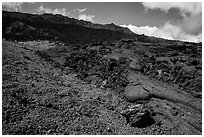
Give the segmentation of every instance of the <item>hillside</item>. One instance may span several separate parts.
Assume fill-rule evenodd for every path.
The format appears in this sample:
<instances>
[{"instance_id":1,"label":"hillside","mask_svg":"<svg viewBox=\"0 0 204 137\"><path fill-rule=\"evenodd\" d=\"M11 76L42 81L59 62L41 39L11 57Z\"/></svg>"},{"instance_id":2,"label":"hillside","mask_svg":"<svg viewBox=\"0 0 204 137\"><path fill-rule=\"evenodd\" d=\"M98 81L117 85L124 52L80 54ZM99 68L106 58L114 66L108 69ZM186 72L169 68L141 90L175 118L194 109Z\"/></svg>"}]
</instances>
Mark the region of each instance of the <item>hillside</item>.
<instances>
[{"instance_id":1,"label":"hillside","mask_svg":"<svg viewBox=\"0 0 204 137\"><path fill-rule=\"evenodd\" d=\"M99 24L92 24L91 22L87 22L82 20L78 20L73 18L65 17L61 15L44 14L42 15L27 14L23 13L11 12L3 11L2 17L3 27L3 37L7 39L7 38L11 39L26 40L49 39L61 40L66 42L67 43L86 43L102 41L113 41L118 40L124 38L132 38L136 36L136 34L132 33L129 29L114 25L114 24L101 25Z\"/></svg>"},{"instance_id":2,"label":"hillside","mask_svg":"<svg viewBox=\"0 0 204 137\"><path fill-rule=\"evenodd\" d=\"M2 32L3 38L13 40L23 41L32 40L36 40L40 39L45 40L45 39L54 40L59 40L69 44L73 44L80 43L85 44L93 42L100 42L107 41L111 42L122 39L130 38L136 39L141 42L160 43L173 43L178 41L167 40L160 38L151 37L143 35L139 35L134 33L127 28L121 27L112 23L110 24L94 24L90 22L85 21L67 17L60 15L44 14L40 15L36 14L30 14L26 13L14 12L2 11Z\"/></svg>"},{"instance_id":3,"label":"hillside","mask_svg":"<svg viewBox=\"0 0 204 137\"><path fill-rule=\"evenodd\" d=\"M6 12L3 11L3 29L2 52L2 134L15 135L120 135L161 135L165 134L172 135L202 135L202 44L189 42L173 41L141 35L133 34L128 30L112 24L106 25L94 24L87 22L56 15L45 14L43 15L35 15L22 13Z\"/></svg>"}]
</instances>

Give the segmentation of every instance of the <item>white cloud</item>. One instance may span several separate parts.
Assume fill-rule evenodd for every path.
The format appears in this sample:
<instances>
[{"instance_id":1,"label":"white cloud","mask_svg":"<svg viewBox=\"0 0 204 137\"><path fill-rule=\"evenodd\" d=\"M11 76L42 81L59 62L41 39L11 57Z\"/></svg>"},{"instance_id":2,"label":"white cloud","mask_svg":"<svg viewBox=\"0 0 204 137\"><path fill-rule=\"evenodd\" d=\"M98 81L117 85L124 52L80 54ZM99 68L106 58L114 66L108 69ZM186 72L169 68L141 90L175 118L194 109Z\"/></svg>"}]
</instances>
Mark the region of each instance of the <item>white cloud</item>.
<instances>
[{"instance_id":1,"label":"white cloud","mask_svg":"<svg viewBox=\"0 0 204 137\"><path fill-rule=\"evenodd\" d=\"M130 24L128 25L121 25L122 27L126 27L130 29L132 31L137 34L144 34L150 36L158 37L173 40L179 40L186 41L197 42L201 42L202 40L202 35L200 32L198 35L194 35L187 33L180 28L179 26L173 25L171 23L167 22L162 26L158 28L156 27L144 26L138 27Z\"/></svg>"},{"instance_id":2,"label":"white cloud","mask_svg":"<svg viewBox=\"0 0 204 137\"><path fill-rule=\"evenodd\" d=\"M154 31L147 27L145 27L146 31L152 36L167 38L169 39L184 40L196 42L202 41L202 3L200 2L142 2L143 6L145 7L148 12L149 9L153 10L154 9L159 9L164 12L167 13L170 9L175 8L179 10L179 13L183 19L182 20L181 22L172 24L172 23L167 22L162 26L158 28L154 28ZM129 27L133 29L133 27L135 32L136 30L134 27L130 26ZM139 31L141 28L142 27L139 27Z\"/></svg>"},{"instance_id":3,"label":"white cloud","mask_svg":"<svg viewBox=\"0 0 204 137\"><path fill-rule=\"evenodd\" d=\"M78 19L82 20L89 21L93 22L94 20L92 19L96 16L92 15L80 14L78 17Z\"/></svg>"},{"instance_id":4,"label":"white cloud","mask_svg":"<svg viewBox=\"0 0 204 137\"><path fill-rule=\"evenodd\" d=\"M96 17L94 15L86 14L82 13L87 10L86 8L82 9L76 8L78 9L73 9L73 11L77 11L78 13L78 17L76 17L80 20L83 20L87 21L94 22L93 18Z\"/></svg>"},{"instance_id":5,"label":"white cloud","mask_svg":"<svg viewBox=\"0 0 204 137\"><path fill-rule=\"evenodd\" d=\"M86 8L82 9L73 9L73 11L78 11L80 13L84 12L86 9Z\"/></svg>"},{"instance_id":6,"label":"white cloud","mask_svg":"<svg viewBox=\"0 0 204 137\"><path fill-rule=\"evenodd\" d=\"M45 7L41 5L38 9L39 12L47 13L56 14L60 14L64 16L68 16L69 14L66 10L65 8L59 9L57 9L57 8L53 10L49 8Z\"/></svg>"},{"instance_id":7,"label":"white cloud","mask_svg":"<svg viewBox=\"0 0 204 137\"><path fill-rule=\"evenodd\" d=\"M146 10L151 9L159 9L165 12L167 12L171 9L174 8L178 9L180 14L183 18L182 22L178 23L177 22L177 26L181 28L182 29L187 33L193 34L196 35L203 32L201 32L202 28L202 3L200 2L144 2L143 5L146 9Z\"/></svg>"},{"instance_id":8,"label":"white cloud","mask_svg":"<svg viewBox=\"0 0 204 137\"><path fill-rule=\"evenodd\" d=\"M22 7L23 2L2 2L2 9L10 11L16 11L16 12L21 10L22 9L21 5Z\"/></svg>"},{"instance_id":9,"label":"white cloud","mask_svg":"<svg viewBox=\"0 0 204 137\"><path fill-rule=\"evenodd\" d=\"M180 10L179 11L181 12L181 14L185 13L198 14L202 12L202 3L200 2L144 2L143 5L146 9L159 9L166 12L172 8L176 8Z\"/></svg>"}]
</instances>

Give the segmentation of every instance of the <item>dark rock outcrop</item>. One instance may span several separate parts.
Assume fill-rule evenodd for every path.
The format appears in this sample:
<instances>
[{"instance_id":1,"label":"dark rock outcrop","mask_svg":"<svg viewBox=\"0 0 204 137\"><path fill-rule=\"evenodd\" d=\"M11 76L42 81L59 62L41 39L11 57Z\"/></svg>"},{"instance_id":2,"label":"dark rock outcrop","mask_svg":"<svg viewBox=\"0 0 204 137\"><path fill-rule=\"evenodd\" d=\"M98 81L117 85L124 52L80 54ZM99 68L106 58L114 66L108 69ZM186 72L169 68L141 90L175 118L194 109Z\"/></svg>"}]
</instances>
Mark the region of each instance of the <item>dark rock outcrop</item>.
<instances>
[{"instance_id":1,"label":"dark rock outcrop","mask_svg":"<svg viewBox=\"0 0 204 137\"><path fill-rule=\"evenodd\" d=\"M129 108L122 111L121 114L126 118L128 125L129 123L131 127L146 128L144 127L150 126L155 123L155 121L152 115L154 112L143 105L137 104L137 105L129 107Z\"/></svg>"}]
</instances>

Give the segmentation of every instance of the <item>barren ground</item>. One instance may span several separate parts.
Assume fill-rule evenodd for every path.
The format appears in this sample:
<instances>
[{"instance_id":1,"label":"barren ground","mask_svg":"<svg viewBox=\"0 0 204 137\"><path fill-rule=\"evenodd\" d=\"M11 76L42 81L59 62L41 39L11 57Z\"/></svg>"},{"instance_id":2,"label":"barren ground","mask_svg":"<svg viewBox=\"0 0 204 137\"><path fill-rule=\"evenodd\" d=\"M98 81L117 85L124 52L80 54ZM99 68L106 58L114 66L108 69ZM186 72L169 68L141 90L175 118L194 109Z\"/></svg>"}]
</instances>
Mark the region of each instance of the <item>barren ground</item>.
<instances>
[{"instance_id":1,"label":"barren ground","mask_svg":"<svg viewBox=\"0 0 204 137\"><path fill-rule=\"evenodd\" d=\"M53 48L55 45L48 42L24 42L11 42L2 40L2 57L3 59L2 66L2 130L3 134L79 134L99 134L106 135L123 134L127 135L136 134L191 134L198 135L202 134L202 105L201 98L196 98L189 93L171 85L128 69L127 72L128 85L139 85L152 95L147 99L130 102L124 96L124 88L120 90L120 88L113 89L105 86L106 82L98 85L90 76L89 81L80 79L77 73L68 68L64 69L56 67L54 63L47 61L39 56L36 51L41 51ZM55 58L54 61L63 64L63 59ZM126 52L128 56L128 49Z\"/></svg>"}]
</instances>

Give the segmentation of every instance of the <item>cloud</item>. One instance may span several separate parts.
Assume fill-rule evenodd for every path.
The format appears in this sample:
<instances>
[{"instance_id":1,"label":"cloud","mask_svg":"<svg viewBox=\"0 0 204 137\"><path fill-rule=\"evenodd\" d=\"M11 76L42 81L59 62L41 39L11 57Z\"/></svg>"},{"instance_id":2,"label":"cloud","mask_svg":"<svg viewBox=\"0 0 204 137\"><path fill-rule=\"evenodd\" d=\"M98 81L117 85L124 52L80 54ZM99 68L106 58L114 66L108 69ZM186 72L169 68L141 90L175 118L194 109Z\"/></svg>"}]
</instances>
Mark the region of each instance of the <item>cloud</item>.
<instances>
[{"instance_id":1,"label":"cloud","mask_svg":"<svg viewBox=\"0 0 204 137\"><path fill-rule=\"evenodd\" d=\"M78 12L78 17L77 17L79 20L85 20L86 21L94 22L93 18L96 16L88 14L88 15L83 13L84 11L88 10L85 8L84 9L79 9L78 7L77 9L73 9L73 11L77 11ZM82 13L83 13L83 14Z\"/></svg>"},{"instance_id":2,"label":"cloud","mask_svg":"<svg viewBox=\"0 0 204 137\"><path fill-rule=\"evenodd\" d=\"M22 7L23 2L2 2L2 9L9 11L16 11L16 12L21 10L22 9L21 5Z\"/></svg>"},{"instance_id":3,"label":"cloud","mask_svg":"<svg viewBox=\"0 0 204 137\"><path fill-rule=\"evenodd\" d=\"M23 3L33 4L36 2L2 2L2 9L5 10L9 11L13 11L17 12L22 10L22 7Z\"/></svg>"},{"instance_id":4,"label":"cloud","mask_svg":"<svg viewBox=\"0 0 204 137\"><path fill-rule=\"evenodd\" d=\"M56 14L60 14L64 16L68 16L69 14L66 10L65 8L59 9L57 9L57 8L53 10L49 8L45 7L41 5L37 10L40 12L47 13Z\"/></svg>"},{"instance_id":5,"label":"cloud","mask_svg":"<svg viewBox=\"0 0 204 137\"><path fill-rule=\"evenodd\" d=\"M94 20L92 19L96 16L92 15L80 14L78 17L78 19L82 20L89 21L93 22Z\"/></svg>"},{"instance_id":6,"label":"cloud","mask_svg":"<svg viewBox=\"0 0 204 137\"><path fill-rule=\"evenodd\" d=\"M182 30L179 26L173 25L171 23L167 22L164 25L158 28L158 27L143 26L139 27L130 24L128 25L121 25L122 27L126 27L130 29L132 31L137 34L144 34L150 36L158 37L173 40L179 40L186 41L197 42L201 42L202 40L202 34L200 33L197 35L195 35L189 34Z\"/></svg>"},{"instance_id":7,"label":"cloud","mask_svg":"<svg viewBox=\"0 0 204 137\"><path fill-rule=\"evenodd\" d=\"M189 16L184 17L183 21L177 25L179 26L185 31L188 33L195 34L201 33L202 29L202 13L198 13L200 14L197 14Z\"/></svg>"},{"instance_id":8,"label":"cloud","mask_svg":"<svg viewBox=\"0 0 204 137\"><path fill-rule=\"evenodd\" d=\"M85 11L87 9L85 8L83 9L73 9L73 11L78 11L78 13L81 13Z\"/></svg>"},{"instance_id":9,"label":"cloud","mask_svg":"<svg viewBox=\"0 0 204 137\"><path fill-rule=\"evenodd\" d=\"M193 34L196 35L203 32L201 32L202 28L202 3L200 2L144 2L143 5L146 9L146 10L151 9L159 9L167 13L170 9L174 8L178 9L180 14L183 18L182 22L178 23L177 22L177 26L181 28L182 29L187 33Z\"/></svg>"},{"instance_id":10,"label":"cloud","mask_svg":"<svg viewBox=\"0 0 204 137\"><path fill-rule=\"evenodd\" d=\"M151 9L159 9L166 12L172 8L177 8L181 13L181 14L185 13L183 14L189 13L194 14L198 14L202 12L202 3L196 2L144 2L142 3L143 5L146 9L146 10Z\"/></svg>"},{"instance_id":11,"label":"cloud","mask_svg":"<svg viewBox=\"0 0 204 137\"><path fill-rule=\"evenodd\" d=\"M184 40L196 42L202 41L202 3L200 2L144 2L142 3L146 10L147 12L150 8L152 10L156 9L160 9L160 10L165 12L166 13L171 9L176 9L178 10L181 17L182 17L182 21L173 24L168 21L162 26L158 28L154 28L154 31L146 26L145 29L151 36L163 37L164 38L180 40ZM133 27L135 32L136 31L134 27L131 26L128 26L133 29ZM138 28L141 29L141 27Z\"/></svg>"}]
</instances>

